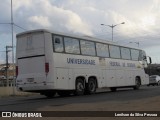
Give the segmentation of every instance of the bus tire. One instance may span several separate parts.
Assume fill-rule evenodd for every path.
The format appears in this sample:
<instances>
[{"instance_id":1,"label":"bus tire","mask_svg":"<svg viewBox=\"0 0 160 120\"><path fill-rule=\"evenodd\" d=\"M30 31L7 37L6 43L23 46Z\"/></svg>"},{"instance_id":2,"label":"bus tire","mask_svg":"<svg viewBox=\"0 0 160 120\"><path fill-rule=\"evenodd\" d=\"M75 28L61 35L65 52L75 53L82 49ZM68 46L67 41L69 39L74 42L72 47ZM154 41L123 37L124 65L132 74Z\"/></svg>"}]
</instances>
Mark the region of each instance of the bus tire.
<instances>
[{"instance_id":1,"label":"bus tire","mask_svg":"<svg viewBox=\"0 0 160 120\"><path fill-rule=\"evenodd\" d=\"M110 89L112 92L116 92L117 90L117 88L115 87L110 87Z\"/></svg>"},{"instance_id":2,"label":"bus tire","mask_svg":"<svg viewBox=\"0 0 160 120\"><path fill-rule=\"evenodd\" d=\"M78 78L76 81L76 87L75 85L76 90L75 91L75 95L79 95L77 96L82 95L83 95L85 90L85 86L84 81L82 78Z\"/></svg>"},{"instance_id":3,"label":"bus tire","mask_svg":"<svg viewBox=\"0 0 160 120\"><path fill-rule=\"evenodd\" d=\"M95 79L94 78L90 78L88 81L88 83L86 87L86 94L94 94L96 92L97 84Z\"/></svg>"},{"instance_id":4,"label":"bus tire","mask_svg":"<svg viewBox=\"0 0 160 120\"><path fill-rule=\"evenodd\" d=\"M138 90L140 88L141 82L139 78L137 77L136 77L135 81L135 85L134 88L133 86L134 90Z\"/></svg>"},{"instance_id":5,"label":"bus tire","mask_svg":"<svg viewBox=\"0 0 160 120\"><path fill-rule=\"evenodd\" d=\"M160 86L160 81L158 81L157 86Z\"/></svg>"}]
</instances>

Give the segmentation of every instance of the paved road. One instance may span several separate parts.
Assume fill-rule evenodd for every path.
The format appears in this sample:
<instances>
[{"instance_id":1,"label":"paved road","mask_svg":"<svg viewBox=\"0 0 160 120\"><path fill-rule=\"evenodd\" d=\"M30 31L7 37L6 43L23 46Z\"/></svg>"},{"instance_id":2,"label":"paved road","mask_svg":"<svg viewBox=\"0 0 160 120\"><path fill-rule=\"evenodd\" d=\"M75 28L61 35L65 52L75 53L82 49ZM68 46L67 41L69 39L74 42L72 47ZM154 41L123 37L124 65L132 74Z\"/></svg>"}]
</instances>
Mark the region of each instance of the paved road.
<instances>
[{"instance_id":1,"label":"paved road","mask_svg":"<svg viewBox=\"0 0 160 120\"><path fill-rule=\"evenodd\" d=\"M20 96L8 97L0 98L0 111L35 111L39 108L47 106L53 106L51 107L57 106L61 106L69 104L78 103L89 103L100 102L104 102L119 101L117 102L123 101L134 100L147 99L153 97L160 96L160 86L152 86L148 87L146 86L142 86L140 90L126 89L120 89L116 92L109 92L111 91L101 92L96 94L90 95L79 96L61 97L57 97L50 99L49 99L44 96L38 95L28 96Z\"/></svg>"}]
</instances>

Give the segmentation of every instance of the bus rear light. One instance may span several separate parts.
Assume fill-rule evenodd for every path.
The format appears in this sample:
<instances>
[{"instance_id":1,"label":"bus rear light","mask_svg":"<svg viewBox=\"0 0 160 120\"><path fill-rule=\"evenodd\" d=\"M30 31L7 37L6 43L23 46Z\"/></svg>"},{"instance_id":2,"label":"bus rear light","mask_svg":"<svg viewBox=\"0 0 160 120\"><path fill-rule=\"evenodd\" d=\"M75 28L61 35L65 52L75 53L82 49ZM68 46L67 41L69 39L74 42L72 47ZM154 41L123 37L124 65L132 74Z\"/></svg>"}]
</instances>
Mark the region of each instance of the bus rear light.
<instances>
[{"instance_id":1,"label":"bus rear light","mask_svg":"<svg viewBox=\"0 0 160 120\"><path fill-rule=\"evenodd\" d=\"M18 66L16 66L16 78L18 75Z\"/></svg>"},{"instance_id":2,"label":"bus rear light","mask_svg":"<svg viewBox=\"0 0 160 120\"><path fill-rule=\"evenodd\" d=\"M49 71L49 63L45 63L45 72L48 73Z\"/></svg>"}]
</instances>

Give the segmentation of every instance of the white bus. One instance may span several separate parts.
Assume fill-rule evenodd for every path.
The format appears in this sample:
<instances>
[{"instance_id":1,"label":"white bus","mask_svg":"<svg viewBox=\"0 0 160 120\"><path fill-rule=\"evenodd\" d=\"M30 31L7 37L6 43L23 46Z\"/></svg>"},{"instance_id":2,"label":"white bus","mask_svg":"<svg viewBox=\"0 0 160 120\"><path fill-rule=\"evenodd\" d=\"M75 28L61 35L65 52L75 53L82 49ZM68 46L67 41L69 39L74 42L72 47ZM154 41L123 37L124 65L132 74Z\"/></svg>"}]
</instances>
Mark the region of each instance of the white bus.
<instances>
[{"instance_id":1,"label":"white bus","mask_svg":"<svg viewBox=\"0 0 160 120\"><path fill-rule=\"evenodd\" d=\"M132 87L135 89L139 89L140 85L147 85L149 82L149 78L144 69L147 65L146 55L144 51L139 49L132 48L116 44L117 43L109 42L103 40L90 37L81 37L73 35L50 31L41 29L42 30L36 30L24 32L17 35L16 58L16 70L17 74L16 85L18 90L28 92L36 92L44 95L48 97L52 97L57 93L61 96L65 96L73 93L77 95L90 94L95 93L97 88L109 88L113 91L116 91L117 88L126 87Z\"/></svg>"}]
</instances>

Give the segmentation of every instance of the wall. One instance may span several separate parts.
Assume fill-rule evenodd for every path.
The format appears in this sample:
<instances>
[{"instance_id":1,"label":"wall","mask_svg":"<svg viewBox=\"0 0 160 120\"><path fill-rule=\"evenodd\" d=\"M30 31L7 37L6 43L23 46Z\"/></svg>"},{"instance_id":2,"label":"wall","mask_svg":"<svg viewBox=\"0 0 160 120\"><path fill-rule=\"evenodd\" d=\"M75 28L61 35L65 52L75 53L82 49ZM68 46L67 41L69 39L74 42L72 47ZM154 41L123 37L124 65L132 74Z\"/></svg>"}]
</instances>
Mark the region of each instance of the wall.
<instances>
[{"instance_id":1,"label":"wall","mask_svg":"<svg viewBox=\"0 0 160 120\"><path fill-rule=\"evenodd\" d=\"M13 87L0 87L0 97L13 95ZM29 95L38 94L36 93L22 92L16 90L16 88L14 89L15 91L15 95L21 95L19 96L23 95L21 96L25 95Z\"/></svg>"}]
</instances>

